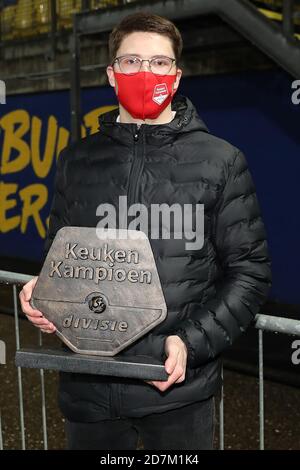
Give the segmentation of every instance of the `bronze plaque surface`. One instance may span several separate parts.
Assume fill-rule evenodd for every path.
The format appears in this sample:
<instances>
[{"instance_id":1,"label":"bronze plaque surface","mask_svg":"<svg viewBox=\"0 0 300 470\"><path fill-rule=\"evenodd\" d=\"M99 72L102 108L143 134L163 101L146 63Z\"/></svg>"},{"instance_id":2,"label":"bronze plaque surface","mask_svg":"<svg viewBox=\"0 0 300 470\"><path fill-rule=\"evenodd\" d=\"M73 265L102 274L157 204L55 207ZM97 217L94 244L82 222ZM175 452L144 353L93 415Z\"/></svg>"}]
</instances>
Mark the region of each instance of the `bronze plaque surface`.
<instances>
[{"instance_id":1,"label":"bronze plaque surface","mask_svg":"<svg viewBox=\"0 0 300 470\"><path fill-rule=\"evenodd\" d=\"M57 233L46 258L31 298L31 305L41 311L47 319L54 323L57 329L57 334L75 353L113 356L144 335L166 318L167 309L150 243L144 232L134 230L112 229L101 229L81 227L63 227Z\"/></svg>"}]
</instances>

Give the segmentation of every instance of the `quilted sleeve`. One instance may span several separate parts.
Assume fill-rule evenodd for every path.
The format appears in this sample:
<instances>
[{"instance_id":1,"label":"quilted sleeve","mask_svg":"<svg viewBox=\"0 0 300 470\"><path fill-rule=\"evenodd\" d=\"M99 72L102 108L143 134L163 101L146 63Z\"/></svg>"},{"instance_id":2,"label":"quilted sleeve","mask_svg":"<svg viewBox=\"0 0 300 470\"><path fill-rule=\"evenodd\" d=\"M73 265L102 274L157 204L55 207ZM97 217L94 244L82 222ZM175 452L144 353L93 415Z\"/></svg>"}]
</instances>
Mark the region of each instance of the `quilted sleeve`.
<instances>
[{"instance_id":1,"label":"quilted sleeve","mask_svg":"<svg viewBox=\"0 0 300 470\"><path fill-rule=\"evenodd\" d=\"M260 307L266 300L272 282L271 267L271 261L269 255L265 228L263 223L254 185L244 154L237 149L236 156L234 162L228 171L228 177L221 196L214 211L211 236L223 271L223 276L214 298L207 301L197 312L193 312L190 317L182 321L172 334L179 335L188 347L188 367L195 368L213 359L221 353L228 347L245 331L258 312Z\"/></svg>"},{"instance_id":2,"label":"quilted sleeve","mask_svg":"<svg viewBox=\"0 0 300 470\"><path fill-rule=\"evenodd\" d=\"M57 231L64 226L69 225L68 214L68 210L66 197L65 193L66 189L66 166L67 146L60 153L57 162L55 177L54 182L54 192L51 206L50 210L49 221L49 226L47 230L46 237L44 244L43 257L43 261L44 261L50 248Z\"/></svg>"}]
</instances>

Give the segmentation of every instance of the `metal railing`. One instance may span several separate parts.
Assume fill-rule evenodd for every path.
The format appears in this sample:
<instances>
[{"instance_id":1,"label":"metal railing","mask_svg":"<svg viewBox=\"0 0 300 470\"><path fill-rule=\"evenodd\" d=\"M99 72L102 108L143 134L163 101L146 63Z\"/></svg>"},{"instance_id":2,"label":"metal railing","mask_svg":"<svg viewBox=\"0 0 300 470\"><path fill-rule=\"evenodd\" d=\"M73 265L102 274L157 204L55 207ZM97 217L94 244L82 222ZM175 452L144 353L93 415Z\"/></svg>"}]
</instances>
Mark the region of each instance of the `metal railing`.
<instances>
[{"instance_id":1,"label":"metal railing","mask_svg":"<svg viewBox=\"0 0 300 470\"><path fill-rule=\"evenodd\" d=\"M23 38L31 37L72 28L72 16L77 13L88 10L106 9L120 6L137 1L143 0L8 0L0 0L0 12L1 34L2 41L6 41Z\"/></svg>"},{"instance_id":2,"label":"metal railing","mask_svg":"<svg viewBox=\"0 0 300 470\"><path fill-rule=\"evenodd\" d=\"M17 285L23 285L30 281L35 276L5 271L0 271L0 283L3 283L12 285L13 291L13 303L15 327L16 351L20 349L20 339L19 316L19 306L17 292ZM17 367L18 396L19 406L19 417L21 437L21 449L25 451L26 447L25 427L24 412L23 387L22 374L22 368ZM47 420L46 415L46 400L45 389L44 370L40 369L41 400L42 412L43 445L44 450L48 450ZM1 421L1 409L0 411L0 451L3 446L3 441ZM39 346L42 346L42 335L40 330L38 330L38 342Z\"/></svg>"},{"instance_id":3,"label":"metal railing","mask_svg":"<svg viewBox=\"0 0 300 470\"><path fill-rule=\"evenodd\" d=\"M298 336L300 337L300 321L292 319L262 314L257 314L255 318L255 326L258 330L258 361L259 367L258 371L259 387L259 446L260 450L264 450L265 433L264 430L264 361L263 348L263 331L280 333ZM31 280L34 276L4 271L0 271L0 283L12 285L13 293L13 303L15 327L16 339L16 350L20 350L19 317L19 307L17 297L17 285L22 285ZM24 451L26 448L26 442L24 418L23 386L22 379L22 371L19 366L17 370L18 388L19 414L21 438L21 446ZM44 449L48 450L48 438L47 425L45 388L44 371L40 368L40 375L42 418L43 444ZM224 450L224 387L222 386L221 391L219 409L219 446L220 450ZM1 409L0 411L0 450L3 450L3 442L1 416ZM42 344L42 334L38 330L38 341L40 347ZM223 367L222 369L222 379L223 377Z\"/></svg>"},{"instance_id":4,"label":"metal railing","mask_svg":"<svg viewBox=\"0 0 300 470\"><path fill-rule=\"evenodd\" d=\"M52 35L57 32L72 28L72 16L82 11L104 9L123 6L135 2L143 3L143 0L0 0L0 41L8 41L16 39L33 37L45 33ZM250 0L263 15L276 22L282 23L284 29L288 29L290 33L293 28L296 36L300 37L300 4L294 0Z\"/></svg>"}]
</instances>

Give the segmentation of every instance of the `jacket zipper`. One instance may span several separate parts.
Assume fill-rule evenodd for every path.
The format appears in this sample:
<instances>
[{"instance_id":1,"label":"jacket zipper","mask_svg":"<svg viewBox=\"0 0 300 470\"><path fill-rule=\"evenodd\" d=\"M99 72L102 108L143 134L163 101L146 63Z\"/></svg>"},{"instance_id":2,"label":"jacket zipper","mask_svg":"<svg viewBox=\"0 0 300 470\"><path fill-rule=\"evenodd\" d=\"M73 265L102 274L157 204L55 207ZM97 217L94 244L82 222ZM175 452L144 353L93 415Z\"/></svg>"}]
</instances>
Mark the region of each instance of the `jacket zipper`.
<instances>
[{"instance_id":1,"label":"jacket zipper","mask_svg":"<svg viewBox=\"0 0 300 470\"><path fill-rule=\"evenodd\" d=\"M138 202L137 198L138 194L138 190L143 167L144 155L143 146L139 145L140 139L141 127L136 126L136 129L133 137L134 145L134 157L129 177L129 182L127 196L127 202L128 206L136 202ZM139 152L139 148L143 149Z\"/></svg>"},{"instance_id":2,"label":"jacket zipper","mask_svg":"<svg viewBox=\"0 0 300 470\"><path fill-rule=\"evenodd\" d=\"M140 138L141 126L140 127L136 125L136 127L133 138L134 144L134 156L130 172L127 196L127 203L128 207L135 202L137 202L137 198L139 185L139 181L142 173L144 156L143 145L142 147L141 156L138 151ZM121 384L111 382L110 386L111 388L111 409L112 417L116 418L120 418L120 406Z\"/></svg>"}]
</instances>

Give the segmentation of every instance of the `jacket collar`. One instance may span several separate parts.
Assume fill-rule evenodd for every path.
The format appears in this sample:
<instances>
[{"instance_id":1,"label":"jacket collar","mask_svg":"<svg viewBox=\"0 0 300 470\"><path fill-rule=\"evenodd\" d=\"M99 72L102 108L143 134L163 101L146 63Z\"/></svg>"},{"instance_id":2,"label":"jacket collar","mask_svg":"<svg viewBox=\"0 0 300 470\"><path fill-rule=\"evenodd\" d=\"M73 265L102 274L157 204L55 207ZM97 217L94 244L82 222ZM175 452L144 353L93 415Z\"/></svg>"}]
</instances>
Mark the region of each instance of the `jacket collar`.
<instances>
[{"instance_id":1,"label":"jacket collar","mask_svg":"<svg viewBox=\"0 0 300 470\"><path fill-rule=\"evenodd\" d=\"M173 120L168 123L162 124L142 124L141 127L147 133L164 134L168 133L189 132L193 130L201 130L208 133L209 131L206 125L199 116L196 109L190 100L186 96L176 93L171 103L171 109L176 111L176 114ZM133 132L136 130L137 125L134 123L123 123L115 122L119 113L119 108L114 109L102 114L98 117L99 125L99 130L105 133L113 133L116 129L118 133L122 129Z\"/></svg>"}]
</instances>

